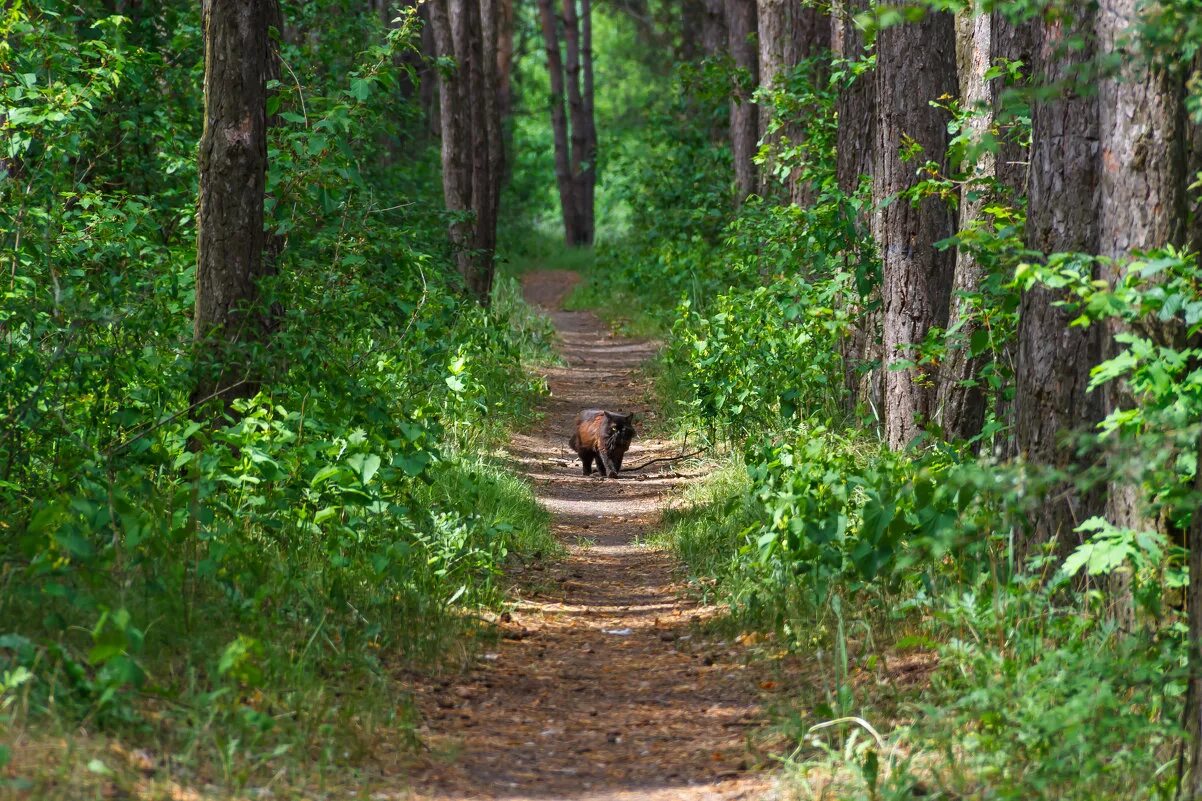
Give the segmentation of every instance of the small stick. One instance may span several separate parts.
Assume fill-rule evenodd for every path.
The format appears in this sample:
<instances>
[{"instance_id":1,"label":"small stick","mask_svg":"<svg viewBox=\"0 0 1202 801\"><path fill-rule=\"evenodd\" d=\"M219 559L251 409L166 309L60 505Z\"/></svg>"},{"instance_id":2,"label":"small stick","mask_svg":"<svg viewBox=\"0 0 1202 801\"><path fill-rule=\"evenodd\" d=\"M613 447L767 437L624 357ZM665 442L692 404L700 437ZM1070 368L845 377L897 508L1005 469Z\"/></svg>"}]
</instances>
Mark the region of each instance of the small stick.
<instances>
[{"instance_id":1,"label":"small stick","mask_svg":"<svg viewBox=\"0 0 1202 801\"><path fill-rule=\"evenodd\" d=\"M691 453L672 457L664 457L652 459L637 466L628 468L624 468L619 472L631 472L638 471L652 464L659 462L674 462L689 458L702 454L704 450L698 450Z\"/></svg>"}]
</instances>

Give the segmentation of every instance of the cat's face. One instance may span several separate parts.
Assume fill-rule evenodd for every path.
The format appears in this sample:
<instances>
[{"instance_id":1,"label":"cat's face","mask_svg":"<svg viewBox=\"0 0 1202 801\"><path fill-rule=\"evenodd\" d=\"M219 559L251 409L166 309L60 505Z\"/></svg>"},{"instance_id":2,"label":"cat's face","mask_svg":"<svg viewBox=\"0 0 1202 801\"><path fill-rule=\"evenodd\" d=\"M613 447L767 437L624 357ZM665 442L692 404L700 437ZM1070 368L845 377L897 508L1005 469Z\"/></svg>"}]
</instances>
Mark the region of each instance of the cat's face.
<instances>
[{"instance_id":1,"label":"cat's face","mask_svg":"<svg viewBox=\"0 0 1202 801\"><path fill-rule=\"evenodd\" d=\"M606 438L617 445L625 446L629 444L637 434L633 426L634 418L634 413L624 415L606 412L610 427L610 436Z\"/></svg>"}]
</instances>

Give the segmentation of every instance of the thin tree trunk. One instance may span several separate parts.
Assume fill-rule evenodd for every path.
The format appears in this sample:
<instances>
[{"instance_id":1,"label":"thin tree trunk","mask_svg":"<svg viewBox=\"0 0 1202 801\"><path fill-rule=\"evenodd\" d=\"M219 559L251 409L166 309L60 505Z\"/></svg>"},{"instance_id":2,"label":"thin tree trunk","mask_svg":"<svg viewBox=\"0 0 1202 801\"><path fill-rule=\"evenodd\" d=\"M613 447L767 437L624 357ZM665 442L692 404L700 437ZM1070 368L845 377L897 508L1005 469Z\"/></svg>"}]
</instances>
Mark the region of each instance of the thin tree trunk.
<instances>
[{"instance_id":1,"label":"thin tree trunk","mask_svg":"<svg viewBox=\"0 0 1202 801\"><path fill-rule=\"evenodd\" d=\"M514 42L515 24L513 0L498 0L497 29L496 66L498 79L499 115L502 120L508 119L512 111L512 74L514 59Z\"/></svg>"},{"instance_id":2,"label":"thin tree trunk","mask_svg":"<svg viewBox=\"0 0 1202 801\"><path fill-rule=\"evenodd\" d=\"M442 180L445 206L452 216L448 231L451 244L459 271L464 275L471 273L470 249L473 240L471 222L464 217L471 207L471 177L470 156L466 151L467 131L470 121L467 117L466 67L456 50L456 37L452 25L465 23L462 16L451 18L451 0L432 0L424 5L429 10L430 26L434 41L435 52L440 59L455 59L456 63L454 69L444 68L439 77L439 113L441 145Z\"/></svg>"},{"instance_id":3,"label":"thin tree trunk","mask_svg":"<svg viewBox=\"0 0 1202 801\"><path fill-rule=\"evenodd\" d=\"M1194 505L1188 533L1189 565L1189 579L1187 591L1187 601L1189 648L1188 655L1189 677L1185 708L1185 726L1188 737L1187 772L1180 795L1184 801L1202 801L1202 427L1200 427L1197 447L1194 486Z\"/></svg>"},{"instance_id":4,"label":"thin tree trunk","mask_svg":"<svg viewBox=\"0 0 1202 801\"><path fill-rule=\"evenodd\" d=\"M586 244L592 244L595 236L595 192L597 180L597 171L596 167L598 148L598 143L595 119L595 83L592 40L592 11L591 0L581 0L582 16L582 52L584 121L586 129L586 148L585 159L588 165L583 177L585 184L582 190L584 197L582 204L582 218L586 227Z\"/></svg>"},{"instance_id":5,"label":"thin tree trunk","mask_svg":"<svg viewBox=\"0 0 1202 801\"><path fill-rule=\"evenodd\" d=\"M980 433L984 418L984 394L978 380L983 357L970 355L970 341L979 328L972 315L970 302L965 297L979 292L984 276L983 268L971 253L961 248L956 252L948 327L948 331L956 331L956 341L943 360L937 393L937 417L947 438L951 440L967 440ZM993 99L992 82L986 79L986 71L991 67L992 39L991 15L975 4L956 15L957 57L961 107L977 111L967 124L972 141L980 141L993 127ZM964 230L979 217L986 200L986 182L997 175L993 153L983 152L975 163L961 166L968 182L962 187L959 209L959 229Z\"/></svg>"},{"instance_id":6,"label":"thin tree trunk","mask_svg":"<svg viewBox=\"0 0 1202 801\"><path fill-rule=\"evenodd\" d=\"M1117 73L1101 81L1099 103L1100 176L1099 217L1099 254L1105 257L1102 277L1114 286L1121 282L1133 250L1148 250L1183 241L1185 215L1184 174L1183 84L1165 71L1146 67L1134 45L1139 11L1136 0L1111 0L1099 7L1096 23L1098 45L1105 51L1119 56ZM1113 525L1123 529L1156 530L1157 522L1144 512L1140 475L1119 475L1111 480L1107 494L1107 518ZM1129 630L1135 625L1129 573L1125 568L1111 575L1111 612L1121 627ZM1137 405L1125 381L1112 381L1106 385L1104 415ZM1110 357L1119 353L1114 337L1128 329L1121 320L1111 320L1105 356Z\"/></svg>"},{"instance_id":7,"label":"thin tree trunk","mask_svg":"<svg viewBox=\"0 0 1202 801\"><path fill-rule=\"evenodd\" d=\"M730 109L730 139L735 172L736 202L740 204L757 189L757 175L754 159L756 153L758 132L757 108L750 98L758 82L758 50L755 39L757 25L755 0L725 0L726 18L729 51L736 69Z\"/></svg>"},{"instance_id":8,"label":"thin tree trunk","mask_svg":"<svg viewBox=\"0 0 1202 801\"><path fill-rule=\"evenodd\" d=\"M264 246L264 196L267 161L267 124L265 79L269 70L268 29L272 5L266 0L207 0L203 7L205 54L204 99L204 127L199 152L200 179L194 335L200 366L192 396L195 403L217 395L226 400L253 392L248 350L265 339L268 325L261 303L260 281L265 277Z\"/></svg>"},{"instance_id":9,"label":"thin tree trunk","mask_svg":"<svg viewBox=\"0 0 1202 801\"><path fill-rule=\"evenodd\" d=\"M556 176L565 230L566 241L571 245L577 237L576 226L579 214L572 170L567 115L565 109L565 79L552 0L538 0L551 89L550 106L554 143Z\"/></svg>"},{"instance_id":10,"label":"thin tree trunk","mask_svg":"<svg viewBox=\"0 0 1202 801\"><path fill-rule=\"evenodd\" d=\"M591 10L588 0L584 0L583 31L581 16L577 14L576 0L563 0L566 55L565 69L570 117L571 143L570 165L575 203L576 220L568 243L575 246L592 245L593 233L595 171L595 130L592 105Z\"/></svg>"},{"instance_id":11,"label":"thin tree trunk","mask_svg":"<svg viewBox=\"0 0 1202 801\"><path fill-rule=\"evenodd\" d=\"M497 43L498 37L497 0L468 0L476 15L476 35L472 55L479 67L473 71L474 103L480 109L482 120L475 137L474 152L480 188L476 205L476 256L475 271L468 281L469 290L482 303L489 303L494 273L500 189L500 180L504 170L504 155L500 113L500 84L497 73Z\"/></svg>"},{"instance_id":12,"label":"thin tree trunk","mask_svg":"<svg viewBox=\"0 0 1202 801\"><path fill-rule=\"evenodd\" d=\"M875 138L876 114L875 102L876 92L875 75L868 73L840 85L836 101L836 181L841 191L848 195L856 194L863 177L871 175ZM863 402L879 410L882 394L882 372L879 368L863 371L864 365L881 360L879 331L881 314L859 308L859 323L843 341L844 380L849 411ZM868 0L838 0L830 6L830 50L835 58L859 62L867 57L862 33L854 23L854 16L868 9ZM870 222L864 213L856 214L856 224L866 231ZM859 253L849 253L846 258L859 260Z\"/></svg>"},{"instance_id":13,"label":"thin tree trunk","mask_svg":"<svg viewBox=\"0 0 1202 801\"><path fill-rule=\"evenodd\" d=\"M878 109L873 200L877 209L874 230L883 266L885 390L884 409L886 440L892 449L902 449L915 438L934 411L934 392L924 367L891 368L897 361L915 359L915 346L923 340L931 327L946 325L954 253L935 250L934 243L949 237L954 231L953 216L942 199L927 198L915 206L905 200L884 203L917 183L916 163L902 161L899 151L907 137L922 147L923 158L942 165L947 153L947 113L930 106L929 101L956 94L954 19L946 12L927 12L922 21L887 27L878 33L876 78Z\"/></svg>"},{"instance_id":14,"label":"thin tree trunk","mask_svg":"<svg viewBox=\"0 0 1202 801\"><path fill-rule=\"evenodd\" d=\"M1039 252L1096 252L1098 237L1097 223L1098 107L1096 96L1075 86L1083 68L1092 62L1093 11L1083 7L1069 18L1050 16L1038 26L1034 78L1036 86L1062 85L1062 92L1033 104L1027 234L1029 247ZM1085 394L1091 367L1098 362L1099 344L1096 327L1069 327L1075 314L1056 304L1066 299L1064 292L1038 287L1023 294L1019 315L1015 402L1015 437L1017 450L1029 463L1062 468L1074 462L1076 449L1067 438L1092 426L1099 418L1098 396ZM1034 512L1033 528L1018 546L1016 556L1020 562L1038 546L1054 540L1062 553L1076 545L1072 530L1085 519L1092 502L1064 485L1047 490L1048 503ZM1084 41L1085 48L1068 47L1069 41Z\"/></svg>"}]
</instances>

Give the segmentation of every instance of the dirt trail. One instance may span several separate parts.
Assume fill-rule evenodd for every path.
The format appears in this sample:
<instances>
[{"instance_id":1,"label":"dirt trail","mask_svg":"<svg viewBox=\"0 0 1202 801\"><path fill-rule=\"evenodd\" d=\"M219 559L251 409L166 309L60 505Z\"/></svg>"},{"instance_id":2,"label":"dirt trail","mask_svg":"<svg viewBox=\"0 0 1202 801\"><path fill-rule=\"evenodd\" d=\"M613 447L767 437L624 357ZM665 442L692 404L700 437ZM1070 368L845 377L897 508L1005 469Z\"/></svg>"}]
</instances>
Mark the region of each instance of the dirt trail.
<instances>
[{"instance_id":1,"label":"dirt trail","mask_svg":"<svg viewBox=\"0 0 1202 801\"><path fill-rule=\"evenodd\" d=\"M748 736L761 720L753 680L729 645L704 638L693 624L715 612L682 599L670 554L638 544L685 478L661 464L614 481L583 477L566 443L576 412L591 405L636 413L647 426L645 378L638 369L654 354L654 344L614 337L593 314L561 311L560 305L578 277L566 271L544 271L525 276L526 298L549 312L559 333L567 366L545 369L551 391L539 429L514 437L509 450L535 485L540 500L553 514L555 532L570 550L566 561L541 570L516 571L512 619L504 621L505 638L483 655L467 676L421 692L426 741L437 755L417 779L418 799L561 799L568 801L769 799L771 781L749 771ZM670 442L637 438L625 461L628 467L674 452Z\"/></svg>"}]
</instances>

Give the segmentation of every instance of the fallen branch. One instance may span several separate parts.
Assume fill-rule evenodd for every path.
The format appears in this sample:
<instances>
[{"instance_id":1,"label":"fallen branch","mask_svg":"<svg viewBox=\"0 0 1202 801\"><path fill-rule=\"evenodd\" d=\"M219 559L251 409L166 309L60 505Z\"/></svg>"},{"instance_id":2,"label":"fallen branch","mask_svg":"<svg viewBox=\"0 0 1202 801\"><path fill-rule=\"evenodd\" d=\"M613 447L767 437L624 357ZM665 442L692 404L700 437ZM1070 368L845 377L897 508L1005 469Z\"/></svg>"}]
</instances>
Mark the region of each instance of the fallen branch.
<instances>
[{"instance_id":1,"label":"fallen branch","mask_svg":"<svg viewBox=\"0 0 1202 801\"><path fill-rule=\"evenodd\" d=\"M694 452L673 457L663 457L649 460L637 466L628 468L623 468L621 472L633 472L638 471L652 464L659 462L674 462L694 457L703 453L703 450L696 450Z\"/></svg>"}]
</instances>

